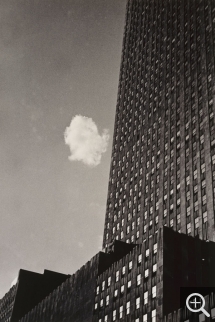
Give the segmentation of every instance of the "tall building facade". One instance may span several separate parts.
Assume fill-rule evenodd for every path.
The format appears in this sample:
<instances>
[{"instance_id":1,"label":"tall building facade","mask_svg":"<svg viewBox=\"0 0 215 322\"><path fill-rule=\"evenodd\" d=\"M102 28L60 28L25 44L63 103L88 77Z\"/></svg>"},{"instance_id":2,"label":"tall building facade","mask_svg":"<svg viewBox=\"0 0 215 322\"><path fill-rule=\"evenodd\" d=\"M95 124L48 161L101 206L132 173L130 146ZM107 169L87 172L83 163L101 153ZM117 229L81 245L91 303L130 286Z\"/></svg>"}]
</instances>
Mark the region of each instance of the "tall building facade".
<instances>
[{"instance_id":1,"label":"tall building facade","mask_svg":"<svg viewBox=\"0 0 215 322\"><path fill-rule=\"evenodd\" d=\"M115 239L133 243L141 243L155 234L162 225L167 225L176 231L208 240L215 240L214 227L215 171L214 86L215 4L214 0L129 0L127 6L127 10L123 45L112 156L103 244L104 248Z\"/></svg>"},{"instance_id":2,"label":"tall building facade","mask_svg":"<svg viewBox=\"0 0 215 322\"><path fill-rule=\"evenodd\" d=\"M100 252L74 274L69 277L36 305L27 310L24 302L20 304L23 308L23 316L19 315L20 322L56 321L85 322L152 322L171 321L178 322L207 321L202 314L193 315L184 308L180 308L180 286L215 286L215 262L214 258L215 248L214 204L215 200L215 85L215 71L214 67L215 53L215 0L128 0L127 5L116 114L103 243L104 253ZM0 322L18 322L13 318L14 307L18 306L17 294L24 285L20 281L0 302ZM206 308L215 319L215 305L214 294L208 294L206 298Z\"/></svg>"}]
</instances>

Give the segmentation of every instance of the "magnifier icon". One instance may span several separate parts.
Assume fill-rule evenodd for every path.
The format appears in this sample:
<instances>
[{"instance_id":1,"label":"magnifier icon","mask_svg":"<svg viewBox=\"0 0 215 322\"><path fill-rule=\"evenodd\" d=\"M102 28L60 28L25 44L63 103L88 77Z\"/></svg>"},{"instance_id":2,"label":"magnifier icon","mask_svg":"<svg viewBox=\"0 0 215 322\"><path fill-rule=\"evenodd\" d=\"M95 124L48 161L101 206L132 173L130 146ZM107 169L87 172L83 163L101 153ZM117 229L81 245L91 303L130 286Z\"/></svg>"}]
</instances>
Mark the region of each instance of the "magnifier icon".
<instances>
[{"instance_id":1,"label":"magnifier icon","mask_svg":"<svg viewBox=\"0 0 215 322\"><path fill-rule=\"evenodd\" d=\"M200 311L204 313L207 317L210 317L210 315L204 308L205 304L205 300L203 296L201 294L197 293L193 293L189 295L186 300L186 305L188 309L192 312L200 312ZM201 304L202 305L198 308L197 309L197 304ZM191 302L190 300L193 296L194 298ZM191 308L190 305L194 306L194 308Z\"/></svg>"}]
</instances>

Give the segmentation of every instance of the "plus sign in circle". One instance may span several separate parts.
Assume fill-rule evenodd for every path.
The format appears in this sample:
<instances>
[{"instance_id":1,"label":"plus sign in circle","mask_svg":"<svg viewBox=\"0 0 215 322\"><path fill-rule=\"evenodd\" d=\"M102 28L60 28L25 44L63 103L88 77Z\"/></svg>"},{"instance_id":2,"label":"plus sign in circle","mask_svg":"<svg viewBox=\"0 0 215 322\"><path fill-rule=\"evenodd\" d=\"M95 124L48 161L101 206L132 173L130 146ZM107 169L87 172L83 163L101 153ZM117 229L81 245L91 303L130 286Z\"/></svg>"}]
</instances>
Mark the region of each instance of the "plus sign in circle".
<instances>
[{"instance_id":1,"label":"plus sign in circle","mask_svg":"<svg viewBox=\"0 0 215 322\"><path fill-rule=\"evenodd\" d=\"M205 300L203 296L201 294L197 293L193 293L189 295L186 300L186 305L188 309L192 312L198 312L202 311L208 318L210 315L204 308L205 304Z\"/></svg>"}]
</instances>

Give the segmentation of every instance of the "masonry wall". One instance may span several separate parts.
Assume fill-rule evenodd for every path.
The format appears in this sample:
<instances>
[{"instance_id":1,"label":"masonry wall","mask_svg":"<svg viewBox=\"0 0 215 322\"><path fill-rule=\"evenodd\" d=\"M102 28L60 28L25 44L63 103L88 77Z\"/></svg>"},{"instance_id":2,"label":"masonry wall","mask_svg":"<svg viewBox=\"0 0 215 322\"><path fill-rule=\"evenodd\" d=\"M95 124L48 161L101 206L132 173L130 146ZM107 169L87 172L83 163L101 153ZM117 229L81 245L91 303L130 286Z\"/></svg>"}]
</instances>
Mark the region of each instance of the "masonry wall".
<instances>
[{"instance_id":1,"label":"masonry wall","mask_svg":"<svg viewBox=\"0 0 215 322\"><path fill-rule=\"evenodd\" d=\"M0 301L0 322L9 322L11 317L13 307L15 299L15 297L17 289L17 285L14 285L5 295Z\"/></svg>"},{"instance_id":2,"label":"masonry wall","mask_svg":"<svg viewBox=\"0 0 215 322\"><path fill-rule=\"evenodd\" d=\"M53 321L57 322L61 321L80 322L91 322L93 314L95 288L96 284L96 280L99 270L103 270L106 264L105 261L108 255L99 253L89 261L74 274L56 289L24 317L19 321L24 322L42 322Z\"/></svg>"},{"instance_id":3,"label":"masonry wall","mask_svg":"<svg viewBox=\"0 0 215 322\"><path fill-rule=\"evenodd\" d=\"M172 322L197 322L188 314L186 309L180 309L180 286L215 286L215 262L214 258L215 250L215 243L203 241L197 238L178 233L167 227L163 227L153 236L142 244L132 245L116 241L110 249L110 254L99 253L46 297L20 320L20 322L60 322L64 321L77 322L142 322L144 316L149 321L153 321L152 316L154 311L157 321ZM10 313L10 305L17 306L18 302L14 304L14 296L17 285L0 301L3 313L1 322L9 322ZM214 296L210 296L210 308L214 309ZM126 255L119 259L121 251ZM25 307L25 301L21 304ZM6 316L6 309L9 314Z\"/></svg>"},{"instance_id":4,"label":"masonry wall","mask_svg":"<svg viewBox=\"0 0 215 322\"><path fill-rule=\"evenodd\" d=\"M151 318L152 311L156 309L157 319L161 322L162 314L162 297L163 262L162 229L149 240L149 241L137 246L128 254L118 261L114 263L111 267L98 277L95 294L95 300L93 322L102 321L119 321L132 322L139 317L141 322L144 314L148 315L148 322ZM144 305L144 293L148 291L148 303ZM152 298L152 287L156 285L156 296ZM152 268L157 263L157 269L153 273ZM148 268L150 273L145 278L145 273ZM128 302L131 310L127 311ZM138 297L141 305L137 305ZM150 251L148 256L146 250ZM154 245L159 246L154 249Z\"/></svg>"},{"instance_id":5,"label":"masonry wall","mask_svg":"<svg viewBox=\"0 0 215 322\"><path fill-rule=\"evenodd\" d=\"M55 289L65 281L70 275L67 275L47 270L45 270L43 274L33 272L24 270L21 269L19 273L17 284L17 289L15 299L11 316L10 322L18 322L21 317L23 316L41 301Z\"/></svg>"}]
</instances>

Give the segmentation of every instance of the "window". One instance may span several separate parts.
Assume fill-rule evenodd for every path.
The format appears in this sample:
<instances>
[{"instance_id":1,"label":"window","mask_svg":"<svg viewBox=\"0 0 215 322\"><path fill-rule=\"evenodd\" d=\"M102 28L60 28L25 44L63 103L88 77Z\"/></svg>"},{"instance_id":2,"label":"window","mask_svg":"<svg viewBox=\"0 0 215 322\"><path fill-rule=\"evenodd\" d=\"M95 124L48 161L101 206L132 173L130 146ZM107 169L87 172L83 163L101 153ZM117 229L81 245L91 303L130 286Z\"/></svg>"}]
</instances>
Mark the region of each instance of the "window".
<instances>
[{"instance_id":1,"label":"window","mask_svg":"<svg viewBox=\"0 0 215 322\"><path fill-rule=\"evenodd\" d=\"M137 285L140 285L141 283L141 274L138 274L137 277Z\"/></svg>"},{"instance_id":2,"label":"window","mask_svg":"<svg viewBox=\"0 0 215 322\"><path fill-rule=\"evenodd\" d=\"M187 191L186 196L187 201L191 200L190 199L190 191Z\"/></svg>"},{"instance_id":3,"label":"window","mask_svg":"<svg viewBox=\"0 0 215 322\"><path fill-rule=\"evenodd\" d=\"M215 317L215 308L212 308L211 311L211 316L213 320Z\"/></svg>"},{"instance_id":4,"label":"window","mask_svg":"<svg viewBox=\"0 0 215 322\"><path fill-rule=\"evenodd\" d=\"M117 271L116 274L116 282L119 281L119 271Z\"/></svg>"},{"instance_id":5,"label":"window","mask_svg":"<svg viewBox=\"0 0 215 322\"><path fill-rule=\"evenodd\" d=\"M152 298L155 298L156 296L156 286L153 286L152 289Z\"/></svg>"},{"instance_id":6,"label":"window","mask_svg":"<svg viewBox=\"0 0 215 322\"><path fill-rule=\"evenodd\" d=\"M207 212L206 210L203 214L203 221L204 223L207 222Z\"/></svg>"},{"instance_id":7,"label":"window","mask_svg":"<svg viewBox=\"0 0 215 322\"><path fill-rule=\"evenodd\" d=\"M123 315L123 306L120 306L119 311L119 318L122 319Z\"/></svg>"},{"instance_id":8,"label":"window","mask_svg":"<svg viewBox=\"0 0 215 322\"><path fill-rule=\"evenodd\" d=\"M148 291L144 292L144 304L147 304L148 302Z\"/></svg>"},{"instance_id":9,"label":"window","mask_svg":"<svg viewBox=\"0 0 215 322\"><path fill-rule=\"evenodd\" d=\"M126 267L124 265L122 268L122 275L125 275L125 271Z\"/></svg>"},{"instance_id":10,"label":"window","mask_svg":"<svg viewBox=\"0 0 215 322\"><path fill-rule=\"evenodd\" d=\"M204 162L201 166L201 172L204 173L205 171L205 164Z\"/></svg>"},{"instance_id":11,"label":"window","mask_svg":"<svg viewBox=\"0 0 215 322\"><path fill-rule=\"evenodd\" d=\"M198 211L198 199L194 204L194 210L195 212Z\"/></svg>"},{"instance_id":12,"label":"window","mask_svg":"<svg viewBox=\"0 0 215 322\"><path fill-rule=\"evenodd\" d=\"M157 253L157 243L153 245L153 250L154 254Z\"/></svg>"},{"instance_id":13,"label":"window","mask_svg":"<svg viewBox=\"0 0 215 322\"><path fill-rule=\"evenodd\" d=\"M114 290L114 297L116 298L118 294L118 290L116 290L118 289Z\"/></svg>"},{"instance_id":14,"label":"window","mask_svg":"<svg viewBox=\"0 0 215 322\"><path fill-rule=\"evenodd\" d=\"M101 299L100 302L100 307L103 307L103 299Z\"/></svg>"},{"instance_id":15,"label":"window","mask_svg":"<svg viewBox=\"0 0 215 322\"><path fill-rule=\"evenodd\" d=\"M116 310L114 310L113 313L113 321L117 320L116 319Z\"/></svg>"},{"instance_id":16,"label":"window","mask_svg":"<svg viewBox=\"0 0 215 322\"><path fill-rule=\"evenodd\" d=\"M108 315L106 315L104 321L105 322L109 321L108 320Z\"/></svg>"},{"instance_id":17,"label":"window","mask_svg":"<svg viewBox=\"0 0 215 322\"><path fill-rule=\"evenodd\" d=\"M190 207L191 206L187 207L186 211L186 215L189 216L190 216L190 211L191 213Z\"/></svg>"},{"instance_id":18,"label":"window","mask_svg":"<svg viewBox=\"0 0 215 322\"><path fill-rule=\"evenodd\" d=\"M205 205L206 203L206 195L203 195L202 198L202 204Z\"/></svg>"},{"instance_id":19,"label":"window","mask_svg":"<svg viewBox=\"0 0 215 322\"><path fill-rule=\"evenodd\" d=\"M105 281L103 281L102 284L102 292L105 288Z\"/></svg>"},{"instance_id":20,"label":"window","mask_svg":"<svg viewBox=\"0 0 215 322\"><path fill-rule=\"evenodd\" d=\"M199 218L197 218L199 217L195 218L195 228L197 229L199 226Z\"/></svg>"},{"instance_id":21,"label":"window","mask_svg":"<svg viewBox=\"0 0 215 322\"><path fill-rule=\"evenodd\" d=\"M153 265L153 272L156 272L157 270L157 263Z\"/></svg>"},{"instance_id":22,"label":"window","mask_svg":"<svg viewBox=\"0 0 215 322\"><path fill-rule=\"evenodd\" d=\"M132 261L130 261L129 264L129 270L133 269L132 268Z\"/></svg>"},{"instance_id":23,"label":"window","mask_svg":"<svg viewBox=\"0 0 215 322\"><path fill-rule=\"evenodd\" d=\"M106 298L106 306L110 305L109 304L109 295L107 295Z\"/></svg>"},{"instance_id":24,"label":"window","mask_svg":"<svg viewBox=\"0 0 215 322\"><path fill-rule=\"evenodd\" d=\"M147 322L147 314L144 314L143 317L143 322Z\"/></svg>"},{"instance_id":25,"label":"window","mask_svg":"<svg viewBox=\"0 0 215 322\"><path fill-rule=\"evenodd\" d=\"M150 321L155 322L156 322L156 309L152 311L152 316L151 314L152 320Z\"/></svg>"},{"instance_id":26,"label":"window","mask_svg":"<svg viewBox=\"0 0 215 322\"><path fill-rule=\"evenodd\" d=\"M191 234L191 223L188 223L187 226L187 234Z\"/></svg>"},{"instance_id":27,"label":"window","mask_svg":"<svg viewBox=\"0 0 215 322\"><path fill-rule=\"evenodd\" d=\"M180 218L180 214L178 214L177 217L177 224L180 224L180 220L181 222Z\"/></svg>"},{"instance_id":28,"label":"window","mask_svg":"<svg viewBox=\"0 0 215 322\"><path fill-rule=\"evenodd\" d=\"M149 274L149 269L146 269L144 274L145 278L147 278Z\"/></svg>"},{"instance_id":29,"label":"window","mask_svg":"<svg viewBox=\"0 0 215 322\"><path fill-rule=\"evenodd\" d=\"M108 280L108 281L107 285L110 286L111 282L111 277L109 275Z\"/></svg>"},{"instance_id":30,"label":"window","mask_svg":"<svg viewBox=\"0 0 215 322\"><path fill-rule=\"evenodd\" d=\"M127 286L128 289L131 288L131 281L132 280L128 281Z\"/></svg>"},{"instance_id":31,"label":"window","mask_svg":"<svg viewBox=\"0 0 215 322\"><path fill-rule=\"evenodd\" d=\"M124 292L124 285L122 285L120 289L121 294L125 293Z\"/></svg>"},{"instance_id":32,"label":"window","mask_svg":"<svg viewBox=\"0 0 215 322\"><path fill-rule=\"evenodd\" d=\"M146 249L145 256L148 257L149 257L149 249Z\"/></svg>"},{"instance_id":33,"label":"window","mask_svg":"<svg viewBox=\"0 0 215 322\"><path fill-rule=\"evenodd\" d=\"M206 187L206 181L204 180L203 179L201 184L203 189L204 188Z\"/></svg>"},{"instance_id":34,"label":"window","mask_svg":"<svg viewBox=\"0 0 215 322\"><path fill-rule=\"evenodd\" d=\"M97 296L99 293L99 286L97 286L96 291Z\"/></svg>"},{"instance_id":35,"label":"window","mask_svg":"<svg viewBox=\"0 0 215 322\"><path fill-rule=\"evenodd\" d=\"M186 179L186 181L187 187L190 183L190 176L187 176Z\"/></svg>"},{"instance_id":36,"label":"window","mask_svg":"<svg viewBox=\"0 0 215 322\"><path fill-rule=\"evenodd\" d=\"M139 309L140 307L140 297L136 298L136 309Z\"/></svg>"},{"instance_id":37,"label":"window","mask_svg":"<svg viewBox=\"0 0 215 322\"><path fill-rule=\"evenodd\" d=\"M126 304L126 314L128 315L130 312L130 302L129 300Z\"/></svg>"},{"instance_id":38,"label":"window","mask_svg":"<svg viewBox=\"0 0 215 322\"><path fill-rule=\"evenodd\" d=\"M95 303L95 307L94 305L95 311L98 307L98 303Z\"/></svg>"}]
</instances>

